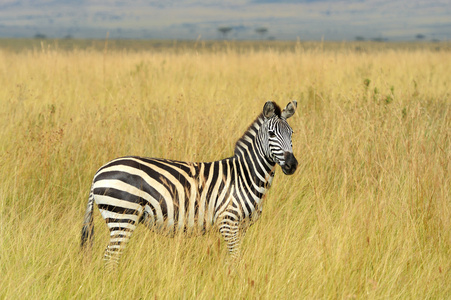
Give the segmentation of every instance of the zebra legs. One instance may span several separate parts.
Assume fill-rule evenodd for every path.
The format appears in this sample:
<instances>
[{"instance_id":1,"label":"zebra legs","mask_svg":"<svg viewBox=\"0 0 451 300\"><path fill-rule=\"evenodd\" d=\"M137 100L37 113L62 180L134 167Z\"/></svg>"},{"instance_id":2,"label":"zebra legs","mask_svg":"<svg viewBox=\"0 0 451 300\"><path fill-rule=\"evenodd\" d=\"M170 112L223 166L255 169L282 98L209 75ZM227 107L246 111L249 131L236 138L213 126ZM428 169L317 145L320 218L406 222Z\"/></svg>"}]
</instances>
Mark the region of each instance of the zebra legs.
<instances>
[{"instance_id":1,"label":"zebra legs","mask_svg":"<svg viewBox=\"0 0 451 300\"><path fill-rule=\"evenodd\" d=\"M136 227L136 221L132 221L128 223L107 223L110 230L110 240L105 250L104 257L107 269L113 269L117 267L119 262L120 257L122 253L132 234Z\"/></svg>"},{"instance_id":2,"label":"zebra legs","mask_svg":"<svg viewBox=\"0 0 451 300\"><path fill-rule=\"evenodd\" d=\"M230 254L233 260L236 260L240 258L240 249L241 241L245 234L246 230L242 227L238 221L225 218L221 223L219 230L222 235L223 235L224 239L227 243L227 247Z\"/></svg>"}]
</instances>

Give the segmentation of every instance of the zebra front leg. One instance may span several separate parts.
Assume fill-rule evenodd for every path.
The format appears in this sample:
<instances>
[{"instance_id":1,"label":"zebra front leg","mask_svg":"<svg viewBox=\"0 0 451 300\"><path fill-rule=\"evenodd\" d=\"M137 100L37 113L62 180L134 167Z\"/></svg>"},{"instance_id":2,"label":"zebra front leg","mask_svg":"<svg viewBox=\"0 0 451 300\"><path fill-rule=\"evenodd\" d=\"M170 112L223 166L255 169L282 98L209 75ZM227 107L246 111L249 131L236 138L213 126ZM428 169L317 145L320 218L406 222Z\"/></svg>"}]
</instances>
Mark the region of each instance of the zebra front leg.
<instances>
[{"instance_id":1,"label":"zebra front leg","mask_svg":"<svg viewBox=\"0 0 451 300\"><path fill-rule=\"evenodd\" d=\"M235 260L239 260L241 253L240 247L241 245L241 241L245 234L245 229L240 227L240 223L236 220L231 219L226 217L221 223L219 230L222 235L227 243L227 247L232 259Z\"/></svg>"}]
</instances>

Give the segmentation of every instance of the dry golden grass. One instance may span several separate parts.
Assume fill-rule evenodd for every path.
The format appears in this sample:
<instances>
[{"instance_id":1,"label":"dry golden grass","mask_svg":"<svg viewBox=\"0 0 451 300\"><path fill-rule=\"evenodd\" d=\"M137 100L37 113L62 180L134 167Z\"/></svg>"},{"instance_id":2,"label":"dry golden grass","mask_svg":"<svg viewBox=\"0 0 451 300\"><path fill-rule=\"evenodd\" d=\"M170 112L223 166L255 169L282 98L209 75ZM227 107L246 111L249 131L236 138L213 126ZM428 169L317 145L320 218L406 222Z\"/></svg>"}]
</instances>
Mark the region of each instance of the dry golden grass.
<instances>
[{"instance_id":1,"label":"dry golden grass","mask_svg":"<svg viewBox=\"0 0 451 300\"><path fill-rule=\"evenodd\" d=\"M219 43L218 47L196 48L138 51L85 49L68 51L49 46L20 51L0 50L0 236L0 298L16 299L103 298L197 298L201 299L276 298L370 298L445 299L451 297L451 142L451 96L450 92L451 56L450 51L424 47L411 50L407 48L364 51L350 47L320 45L307 48L298 43L286 48L259 48ZM129 243L118 270L113 274L104 274L102 256L108 239L106 227L96 208L94 217L96 230L92 255L86 257L79 252L80 230L92 176L100 165L115 157L130 154L193 161L210 161L232 156L235 143L269 98L284 106L291 98L299 101L298 111L290 121L294 130L293 145L300 169L292 176L286 176L278 169L261 218L248 232L242 248L241 264L231 265L227 259L226 248L217 233L188 239L160 237L140 226Z\"/></svg>"}]
</instances>

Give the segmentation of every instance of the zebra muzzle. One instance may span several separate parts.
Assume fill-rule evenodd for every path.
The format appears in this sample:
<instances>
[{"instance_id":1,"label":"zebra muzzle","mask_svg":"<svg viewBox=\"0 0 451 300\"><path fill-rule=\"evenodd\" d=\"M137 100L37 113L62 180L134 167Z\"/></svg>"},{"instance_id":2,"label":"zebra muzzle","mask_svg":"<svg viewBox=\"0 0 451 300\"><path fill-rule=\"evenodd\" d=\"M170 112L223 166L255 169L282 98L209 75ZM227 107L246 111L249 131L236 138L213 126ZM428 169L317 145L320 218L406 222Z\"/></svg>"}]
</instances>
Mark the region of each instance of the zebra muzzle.
<instances>
[{"instance_id":1,"label":"zebra muzzle","mask_svg":"<svg viewBox=\"0 0 451 300\"><path fill-rule=\"evenodd\" d=\"M282 166L282 170L284 174L289 175L291 175L296 171L298 163L296 159L293 154L294 153L289 152L285 152L284 155L285 160L285 164Z\"/></svg>"}]
</instances>

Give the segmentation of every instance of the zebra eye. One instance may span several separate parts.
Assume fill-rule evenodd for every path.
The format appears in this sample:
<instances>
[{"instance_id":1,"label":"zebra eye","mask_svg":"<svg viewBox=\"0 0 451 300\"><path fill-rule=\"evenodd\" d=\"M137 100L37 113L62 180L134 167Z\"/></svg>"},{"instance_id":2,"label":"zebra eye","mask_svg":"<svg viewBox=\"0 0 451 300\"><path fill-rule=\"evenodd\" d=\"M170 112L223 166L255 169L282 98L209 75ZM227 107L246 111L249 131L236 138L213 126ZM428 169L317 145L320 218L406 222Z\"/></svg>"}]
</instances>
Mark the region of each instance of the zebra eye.
<instances>
[{"instance_id":1,"label":"zebra eye","mask_svg":"<svg viewBox=\"0 0 451 300\"><path fill-rule=\"evenodd\" d=\"M274 131L270 130L269 129L269 133L268 131L270 137L272 138L276 136L275 135Z\"/></svg>"}]
</instances>

